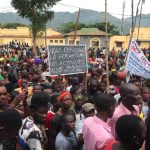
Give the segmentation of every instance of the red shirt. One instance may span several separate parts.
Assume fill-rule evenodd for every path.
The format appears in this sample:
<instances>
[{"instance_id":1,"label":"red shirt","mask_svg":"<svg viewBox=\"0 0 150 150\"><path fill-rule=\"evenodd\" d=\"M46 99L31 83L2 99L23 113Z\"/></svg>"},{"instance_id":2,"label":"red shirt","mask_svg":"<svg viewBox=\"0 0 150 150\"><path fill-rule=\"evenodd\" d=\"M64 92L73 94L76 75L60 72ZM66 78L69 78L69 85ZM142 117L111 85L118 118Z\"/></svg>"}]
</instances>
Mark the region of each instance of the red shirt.
<instances>
[{"instance_id":1,"label":"red shirt","mask_svg":"<svg viewBox=\"0 0 150 150\"><path fill-rule=\"evenodd\" d=\"M113 146L115 143L119 143L117 141L113 140L111 140L108 144L107 142L106 148L105 146L104 150L113 150Z\"/></svg>"},{"instance_id":2,"label":"red shirt","mask_svg":"<svg viewBox=\"0 0 150 150\"><path fill-rule=\"evenodd\" d=\"M49 129L50 127L50 123L53 118L55 114L56 113L54 113L51 111L50 110L47 114L46 119L45 127Z\"/></svg>"}]
</instances>

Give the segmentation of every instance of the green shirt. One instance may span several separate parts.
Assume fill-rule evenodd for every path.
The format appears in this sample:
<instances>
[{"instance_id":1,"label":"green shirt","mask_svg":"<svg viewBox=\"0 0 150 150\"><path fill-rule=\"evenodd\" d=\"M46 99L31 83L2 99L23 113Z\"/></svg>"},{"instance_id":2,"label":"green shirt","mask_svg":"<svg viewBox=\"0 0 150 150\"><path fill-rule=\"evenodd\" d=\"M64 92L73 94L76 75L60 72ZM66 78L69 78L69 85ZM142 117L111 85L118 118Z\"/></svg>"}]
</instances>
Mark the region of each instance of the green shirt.
<instances>
[{"instance_id":1,"label":"green shirt","mask_svg":"<svg viewBox=\"0 0 150 150\"><path fill-rule=\"evenodd\" d=\"M18 61L18 58L16 57L12 57L11 56L10 61Z\"/></svg>"}]
</instances>

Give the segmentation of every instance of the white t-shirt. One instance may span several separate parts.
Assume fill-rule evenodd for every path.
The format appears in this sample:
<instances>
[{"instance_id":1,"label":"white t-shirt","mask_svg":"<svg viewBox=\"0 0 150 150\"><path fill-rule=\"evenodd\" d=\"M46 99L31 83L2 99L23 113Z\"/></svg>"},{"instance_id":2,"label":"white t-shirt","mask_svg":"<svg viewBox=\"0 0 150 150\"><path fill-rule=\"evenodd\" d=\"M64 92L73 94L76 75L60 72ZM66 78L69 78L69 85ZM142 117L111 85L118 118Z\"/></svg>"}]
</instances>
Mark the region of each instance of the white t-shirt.
<instances>
[{"instance_id":1,"label":"white t-shirt","mask_svg":"<svg viewBox=\"0 0 150 150\"><path fill-rule=\"evenodd\" d=\"M78 139L78 136L81 132L82 134L82 129L85 118L83 114L76 114L75 130L76 136Z\"/></svg>"},{"instance_id":2,"label":"white t-shirt","mask_svg":"<svg viewBox=\"0 0 150 150\"><path fill-rule=\"evenodd\" d=\"M38 126L36 125L31 117L28 117L24 119L23 122L22 126L19 132L19 143L20 147L25 147L30 149L31 150L42 150L43 135L42 132Z\"/></svg>"}]
</instances>

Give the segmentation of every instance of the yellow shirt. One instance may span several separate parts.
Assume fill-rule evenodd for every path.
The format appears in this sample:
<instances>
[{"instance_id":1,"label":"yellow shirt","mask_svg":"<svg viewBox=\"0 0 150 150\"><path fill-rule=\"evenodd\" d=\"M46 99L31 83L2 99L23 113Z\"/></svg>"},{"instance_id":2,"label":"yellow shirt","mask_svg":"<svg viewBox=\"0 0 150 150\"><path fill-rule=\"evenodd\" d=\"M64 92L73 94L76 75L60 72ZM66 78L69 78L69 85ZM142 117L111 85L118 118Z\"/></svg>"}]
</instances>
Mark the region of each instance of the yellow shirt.
<instances>
[{"instance_id":1,"label":"yellow shirt","mask_svg":"<svg viewBox=\"0 0 150 150\"><path fill-rule=\"evenodd\" d=\"M0 61L4 61L4 58L2 57L1 56Z\"/></svg>"},{"instance_id":2,"label":"yellow shirt","mask_svg":"<svg viewBox=\"0 0 150 150\"><path fill-rule=\"evenodd\" d=\"M33 94L33 90L32 92L33 88L34 87L28 87L28 96ZM23 91L22 92L22 87L16 89L14 90L19 92L20 95Z\"/></svg>"},{"instance_id":3,"label":"yellow shirt","mask_svg":"<svg viewBox=\"0 0 150 150\"><path fill-rule=\"evenodd\" d=\"M143 119L144 119L144 115L142 111L140 114L140 118Z\"/></svg>"}]
</instances>

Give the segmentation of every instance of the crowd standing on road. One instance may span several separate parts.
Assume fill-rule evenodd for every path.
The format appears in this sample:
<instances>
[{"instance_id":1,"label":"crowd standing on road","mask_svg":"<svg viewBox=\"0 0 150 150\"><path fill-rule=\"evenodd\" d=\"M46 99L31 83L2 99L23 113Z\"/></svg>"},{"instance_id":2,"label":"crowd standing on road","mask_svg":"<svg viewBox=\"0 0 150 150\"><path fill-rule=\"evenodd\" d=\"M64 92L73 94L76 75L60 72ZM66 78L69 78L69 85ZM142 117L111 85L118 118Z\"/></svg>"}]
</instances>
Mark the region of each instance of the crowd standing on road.
<instances>
[{"instance_id":1,"label":"crowd standing on road","mask_svg":"<svg viewBox=\"0 0 150 150\"><path fill-rule=\"evenodd\" d=\"M109 79L110 83L109 88L109 93L107 93L106 63L105 58L105 51L101 49L92 49L87 50L88 58L88 73L78 74L73 75L53 76L49 76L48 55L45 48L37 48L37 56L34 55L31 47L26 43L21 43L12 41L9 45L0 45L0 150L86 150L150 150L150 80L138 77L138 76L131 76L129 83L125 83L125 81L120 80L117 74L125 69L125 58L127 54L127 51L122 49L119 52L114 49L109 53ZM149 55L146 56L150 59Z\"/></svg>"}]
</instances>

